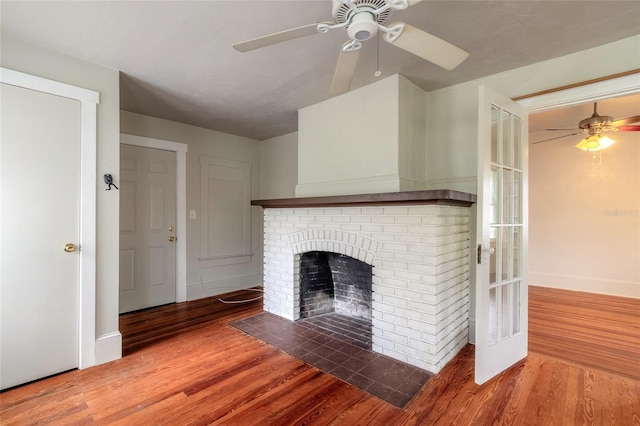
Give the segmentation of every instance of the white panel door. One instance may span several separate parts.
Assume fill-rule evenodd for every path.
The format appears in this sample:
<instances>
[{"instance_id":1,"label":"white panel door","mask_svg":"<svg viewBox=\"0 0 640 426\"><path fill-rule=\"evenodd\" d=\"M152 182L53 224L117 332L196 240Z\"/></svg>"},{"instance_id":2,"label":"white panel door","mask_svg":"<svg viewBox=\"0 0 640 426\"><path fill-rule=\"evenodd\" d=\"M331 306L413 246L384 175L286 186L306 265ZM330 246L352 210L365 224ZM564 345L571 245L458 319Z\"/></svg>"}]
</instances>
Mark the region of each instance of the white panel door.
<instances>
[{"instance_id":1,"label":"white panel door","mask_svg":"<svg viewBox=\"0 0 640 426\"><path fill-rule=\"evenodd\" d=\"M120 214L120 313L176 302L176 153L169 151L121 144Z\"/></svg>"},{"instance_id":2,"label":"white panel door","mask_svg":"<svg viewBox=\"0 0 640 426\"><path fill-rule=\"evenodd\" d=\"M79 288L79 226L81 105L78 101L13 86L1 84L1 156L0 179L1 203L1 263L0 294L1 304L0 383L2 389L78 367L79 318L78 310Z\"/></svg>"},{"instance_id":3,"label":"white panel door","mask_svg":"<svg viewBox=\"0 0 640 426\"><path fill-rule=\"evenodd\" d=\"M475 381L480 385L523 358L527 356L528 308L528 295L526 276L526 255L528 222L527 183L528 179L527 156L527 112L524 108L507 98L485 87L480 87L479 115L477 235L476 324Z\"/></svg>"}]
</instances>

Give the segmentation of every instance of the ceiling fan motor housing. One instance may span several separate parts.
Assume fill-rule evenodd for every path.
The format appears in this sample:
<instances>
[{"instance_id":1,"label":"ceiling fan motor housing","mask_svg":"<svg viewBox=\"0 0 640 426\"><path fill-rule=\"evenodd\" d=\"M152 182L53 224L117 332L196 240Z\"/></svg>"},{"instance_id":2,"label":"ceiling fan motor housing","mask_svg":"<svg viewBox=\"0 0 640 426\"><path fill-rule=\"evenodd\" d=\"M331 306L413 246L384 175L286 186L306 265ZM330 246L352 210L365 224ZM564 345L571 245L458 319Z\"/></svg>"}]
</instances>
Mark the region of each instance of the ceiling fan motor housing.
<instances>
[{"instance_id":1,"label":"ceiling fan motor housing","mask_svg":"<svg viewBox=\"0 0 640 426\"><path fill-rule=\"evenodd\" d=\"M605 129L609 130L610 124L613 120L613 117L609 116L602 116L595 113L590 117L579 122L579 128L587 130L594 129L601 130Z\"/></svg>"},{"instance_id":2,"label":"ceiling fan motor housing","mask_svg":"<svg viewBox=\"0 0 640 426\"><path fill-rule=\"evenodd\" d=\"M373 13L387 4L386 0L352 0L349 2L343 2L334 0L333 15L334 19L337 24L346 24L348 36L353 40L360 41L365 41L375 36L378 31L378 25L384 24L391 13L392 9L387 9L380 13Z\"/></svg>"},{"instance_id":3,"label":"ceiling fan motor housing","mask_svg":"<svg viewBox=\"0 0 640 426\"><path fill-rule=\"evenodd\" d=\"M365 11L357 13L353 16L352 21L347 30L348 35L352 40L365 41L375 36L378 31L378 24L374 20L373 14Z\"/></svg>"}]
</instances>

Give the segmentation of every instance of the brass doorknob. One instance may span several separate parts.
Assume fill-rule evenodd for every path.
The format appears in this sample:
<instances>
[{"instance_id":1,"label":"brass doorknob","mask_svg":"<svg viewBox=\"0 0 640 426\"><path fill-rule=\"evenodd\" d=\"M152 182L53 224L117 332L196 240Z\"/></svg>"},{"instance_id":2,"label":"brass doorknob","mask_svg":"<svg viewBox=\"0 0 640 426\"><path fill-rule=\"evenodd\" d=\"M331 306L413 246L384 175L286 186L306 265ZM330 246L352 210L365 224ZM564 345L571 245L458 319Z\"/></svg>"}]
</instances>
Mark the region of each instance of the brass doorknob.
<instances>
[{"instance_id":1,"label":"brass doorknob","mask_svg":"<svg viewBox=\"0 0 640 426\"><path fill-rule=\"evenodd\" d=\"M76 250L76 246L75 245L71 243L66 243L64 247L64 251L68 253L74 252Z\"/></svg>"},{"instance_id":2,"label":"brass doorknob","mask_svg":"<svg viewBox=\"0 0 640 426\"><path fill-rule=\"evenodd\" d=\"M172 242L176 240L177 238L173 236L169 236L168 239L171 243Z\"/></svg>"}]
</instances>

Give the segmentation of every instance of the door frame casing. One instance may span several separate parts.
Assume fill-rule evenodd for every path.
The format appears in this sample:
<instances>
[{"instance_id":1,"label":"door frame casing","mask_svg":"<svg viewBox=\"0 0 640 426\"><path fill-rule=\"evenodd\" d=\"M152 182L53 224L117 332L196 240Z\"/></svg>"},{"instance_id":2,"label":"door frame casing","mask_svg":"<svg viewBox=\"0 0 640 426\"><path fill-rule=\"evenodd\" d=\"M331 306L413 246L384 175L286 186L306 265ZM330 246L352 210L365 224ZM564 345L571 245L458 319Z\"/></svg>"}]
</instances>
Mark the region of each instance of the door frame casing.
<instances>
[{"instance_id":1,"label":"door frame casing","mask_svg":"<svg viewBox=\"0 0 640 426\"><path fill-rule=\"evenodd\" d=\"M640 93L640 73L638 73L603 81L589 84L531 97L518 100L516 102L527 108L528 112L531 113L566 107L579 104Z\"/></svg>"},{"instance_id":2,"label":"door frame casing","mask_svg":"<svg viewBox=\"0 0 640 426\"><path fill-rule=\"evenodd\" d=\"M79 249L78 318L78 346L79 350L78 369L86 368L96 364L96 226L97 210L96 205L97 167L96 163L97 157L97 105L99 101L99 93L94 91L0 67L0 83L6 84L79 101L81 106L80 153L80 200Z\"/></svg>"},{"instance_id":3,"label":"door frame casing","mask_svg":"<svg viewBox=\"0 0 640 426\"><path fill-rule=\"evenodd\" d=\"M186 269L186 154L188 150L187 144L176 142L152 138L121 133L120 138L120 144L171 151L176 153L176 266L176 303L182 302L186 301L187 296L186 285L187 278Z\"/></svg>"}]
</instances>

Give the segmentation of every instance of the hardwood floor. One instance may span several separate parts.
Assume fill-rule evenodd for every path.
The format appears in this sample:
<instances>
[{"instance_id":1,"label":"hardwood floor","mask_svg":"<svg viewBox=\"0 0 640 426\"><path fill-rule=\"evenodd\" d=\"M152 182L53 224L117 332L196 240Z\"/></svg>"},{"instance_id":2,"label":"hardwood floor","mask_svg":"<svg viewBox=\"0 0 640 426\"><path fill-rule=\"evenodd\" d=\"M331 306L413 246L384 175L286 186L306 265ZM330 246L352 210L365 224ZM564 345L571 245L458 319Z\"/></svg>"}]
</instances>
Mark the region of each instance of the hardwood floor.
<instances>
[{"instance_id":1,"label":"hardwood floor","mask_svg":"<svg viewBox=\"0 0 640 426\"><path fill-rule=\"evenodd\" d=\"M600 351L604 361L582 360L574 350L551 341L545 344L545 330L583 342L579 352L586 352L596 338L569 319L576 316L575 308L567 305L577 295L565 294L567 302L560 302L559 296L532 288L530 299L532 343L529 357L480 387L473 382L473 346L468 346L446 366L442 372L429 381L403 410L395 407L229 326L228 322L261 312L260 302L243 305L226 305L211 299L166 306L123 316L120 323L124 336L125 356L119 360L84 370L73 371L0 393L0 421L1 425L62 424L183 425L188 424L250 425L290 425L307 424L330 425L580 425L640 425L640 381L622 364L618 373L611 372L611 365L618 365L616 349L608 355ZM632 320L629 329L637 337L637 311L586 325L586 329L598 328L599 337L617 340L622 321ZM633 337L623 333L625 342L610 342L610 346L623 345L636 363L640 356ZM602 300L593 294L590 302L593 308L625 312L627 308ZM604 364L606 369L591 366L590 362ZM541 353L552 346L551 354ZM633 301L628 309L636 309Z\"/></svg>"},{"instance_id":2,"label":"hardwood floor","mask_svg":"<svg viewBox=\"0 0 640 426\"><path fill-rule=\"evenodd\" d=\"M625 298L529 286L529 351L552 356L640 380L640 299Z\"/></svg>"}]
</instances>

